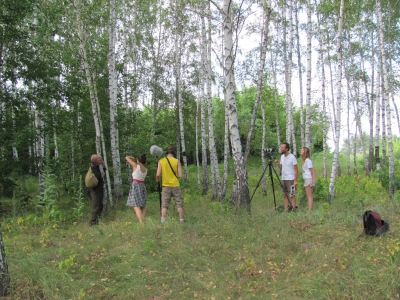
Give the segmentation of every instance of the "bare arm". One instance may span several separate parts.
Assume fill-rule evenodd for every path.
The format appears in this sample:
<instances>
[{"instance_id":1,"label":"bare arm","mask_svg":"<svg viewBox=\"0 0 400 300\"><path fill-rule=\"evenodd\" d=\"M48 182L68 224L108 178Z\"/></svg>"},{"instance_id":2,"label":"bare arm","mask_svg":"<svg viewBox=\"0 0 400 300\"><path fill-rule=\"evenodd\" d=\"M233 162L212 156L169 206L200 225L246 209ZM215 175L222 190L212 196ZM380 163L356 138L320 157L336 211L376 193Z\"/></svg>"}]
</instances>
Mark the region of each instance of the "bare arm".
<instances>
[{"instance_id":1,"label":"bare arm","mask_svg":"<svg viewBox=\"0 0 400 300\"><path fill-rule=\"evenodd\" d=\"M298 169L298 165L294 165L295 176L294 179L294 185L297 185Z\"/></svg>"},{"instance_id":2,"label":"bare arm","mask_svg":"<svg viewBox=\"0 0 400 300\"><path fill-rule=\"evenodd\" d=\"M125 158L128 163L132 166L133 170L135 170L137 166L137 164L134 160L134 157L130 156L126 156Z\"/></svg>"},{"instance_id":3,"label":"bare arm","mask_svg":"<svg viewBox=\"0 0 400 300\"><path fill-rule=\"evenodd\" d=\"M309 168L310 171L312 176L312 182L311 186L314 187L315 185L316 180L315 179L315 173L313 168Z\"/></svg>"},{"instance_id":4,"label":"bare arm","mask_svg":"<svg viewBox=\"0 0 400 300\"><path fill-rule=\"evenodd\" d=\"M159 182L160 182L160 181L161 177L160 179L162 169L161 166L160 162L158 162L158 164L156 176L156 181Z\"/></svg>"},{"instance_id":5,"label":"bare arm","mask_svg":"<svg viewBox=\"0 0 400 300\"><path fill-rule=\"evenodd\" d=\"M179 159L178 161L178 167L177 171L178 171L177 177L180 178L182 178L182 170L181 165Z\"/></svg>"},{"instance_id":6,"label":"bare arm","mask_svg":"<svg viewBox=\"0 0 400 300\"><path fill-rule=\"evenodd\" d=\"M275 160L276 165L281 169L282 169L282 166L279 160Z\"/></svg>"}]
</instances>

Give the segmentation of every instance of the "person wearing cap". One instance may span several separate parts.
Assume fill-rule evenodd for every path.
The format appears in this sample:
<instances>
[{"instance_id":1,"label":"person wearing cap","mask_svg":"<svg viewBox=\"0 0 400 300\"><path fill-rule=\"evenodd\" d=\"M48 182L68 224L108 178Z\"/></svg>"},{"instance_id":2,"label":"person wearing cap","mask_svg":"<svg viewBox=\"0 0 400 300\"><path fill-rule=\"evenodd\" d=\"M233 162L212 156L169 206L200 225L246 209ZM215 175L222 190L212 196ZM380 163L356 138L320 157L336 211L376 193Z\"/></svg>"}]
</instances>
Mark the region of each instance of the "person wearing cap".
<instances>
[{"instance_id":1,"label":"person wearing cap","mask_svg":"<svg viewBox=\"0 0 400 300\"><path fill-rule=\"evenodd\" d=\"M179 180L182 176L182 169L179 160L175 158L175 147L169 146L166 152L166 157L159 160L158 165L156 176L157 182L160 182L162 176L162 190L161 221L163 224L166 220L166 216L172 197L174 198L179 216L180 222L183 223L184 221L184 214L183 209L184 203L181 189L180 185Z\"/></svg>"}]
</instances>

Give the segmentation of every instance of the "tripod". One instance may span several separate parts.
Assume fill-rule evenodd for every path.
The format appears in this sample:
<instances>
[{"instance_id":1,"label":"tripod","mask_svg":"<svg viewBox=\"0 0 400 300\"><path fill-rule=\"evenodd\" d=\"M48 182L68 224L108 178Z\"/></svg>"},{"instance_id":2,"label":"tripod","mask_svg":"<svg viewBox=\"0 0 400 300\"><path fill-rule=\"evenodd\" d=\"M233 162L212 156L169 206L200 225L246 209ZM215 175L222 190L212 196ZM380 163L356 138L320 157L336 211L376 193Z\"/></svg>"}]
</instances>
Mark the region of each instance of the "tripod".
<instances>
[{"instance_id":1,"label":"tripod","mask_svg":"<svg viewBox=\"0 0 400 300\"><path fill-rule=\"evenodd\" d=\"M274 179L273 174L275 174L276 178L280 185L283 191L283 185L277 172L272 164L272 160L273 160L271 153L268 153L268 163L266 167L265 167L261 176L259 180L251 197L250 201L250 203L254 195L262 180L267 169L269 170L269 175L271 183L273 195L274 203L275 210L277 210L276 204L276 200L274 183ZM289 203L289 210L290 208L294 209L293 208L290 198L290 194L285 189L284 193L285 193Z\"/></svg>"}]
</instances>

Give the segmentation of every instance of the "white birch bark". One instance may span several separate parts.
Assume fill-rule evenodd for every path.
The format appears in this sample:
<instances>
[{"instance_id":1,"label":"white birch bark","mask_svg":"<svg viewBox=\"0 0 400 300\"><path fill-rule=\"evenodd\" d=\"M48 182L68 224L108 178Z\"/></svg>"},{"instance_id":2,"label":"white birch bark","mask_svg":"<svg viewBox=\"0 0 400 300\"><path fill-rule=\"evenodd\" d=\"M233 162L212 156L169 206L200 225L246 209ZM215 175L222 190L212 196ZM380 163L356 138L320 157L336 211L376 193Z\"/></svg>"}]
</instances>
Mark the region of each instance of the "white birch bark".
<instances>
[{"instance_id":1,"label":"white birch bark","mask_svg":"<svg viewBox=\"0 0 400 300\"><path fill-rule=\"evenodd\" d=\"M300 95L299 93L300 103L300 125L301 145L304 146L305 144L304 140L305 136L304 132L305 128L304 121L304 113L303 98L304 100L303 93L303 75L302 77L303 70L303 66L301 60L300 40L299 29L299 25L298 12L300 8L299 9L298 3L299 2L295 1L295 19L296 37L297 57L298 73L299 85L299 89Z\"/></svg>"},{"instance_id":2,"label":"white birch bark","mask_svg":"<svg viewBox=\"0 0 400 300\"><path fill-rule=\"evenodd\" d=\"M389 193L392 197L394 194L394 157L392 136L391 121L391 112L389 95L389 91L388 78L386 64L386 55L384 47L384 35L382 26L382 19L381 2L380 0L376 0L377 13L378 17L378 26L380 45L380 52L382 60L383 85L384 86L383 93L383 98L385 103L387 118L387 130L389 157Z\"/></svg>"},{"instance_id":3,"label":"white birch bark","mask_svg":"<svg viewBox=\"0 0 400 300\"><path fill-rule=\"evenodd\" d=\"M115 51L116 43L116 15L115 0L110 0L110 11L109 16L110 16L108 32L109 33L108 50L108 74L109 84L110 118L110 128L111 150L113 168L114 190L114 195L117 202L123 195L123 192L121 186L122 185L119 146L119 131L117 121L117 74L115 66L116 66L116 49Z\"/></svg>"},{"instance_id":4,"label":"white birch bark","mask_svg":"<svg viewBox=\"0 0 400 300\"><path fill-rule=\"evenodd\" d=\"M338 65L337 86L337 103L336 101L337 108L337 112L335 128L334 153L332 165L330 181L329 190L329 199L332 201L334 198L334 193L336 174L339 158L339 144L340 138L341 116L341 106L342 96L341 92L342 78L342 51L341 38L343 23L344 0L341 0L338 24L338 28L336 48Z\"/></svg>"},{"instance_id":5,"label":"white birch bark","mask_svg":"<svg viewBox=\"0 0 400 300\"><path fill-rule=\"evenodd\" d=\"M261 150L261 154L262 170L265 170L266 166L265 157L265 153L264 149L266 148L265 141L266 143L266 119L265 110L263 102L261 102L262 121L262 133ZM262 180L262 195L265 196L266 196L267 192L266 177L265 172L264 172Z\"/></svg>"},{"instance_id":6,"label":"white birch bark","mask_svg":"<svg viewBox=\"0 0 400 300\"><path fill-rule=\"evenodd\" d=\"M8 267L3 239L1 229L0 231L0 295L1 297L6 296L8 296L10 291L10 279Z\"/></svg>"},{"instance_id":7,"label":"white birch bark","mask_svg":"<svg viewBox=\"0 0 400 300\"><path fill-rule=\"evenodd\" d=\"M18 161L18 151L15 145L15 140L13 143L12 149L13 159L16 161ZM12 119L12 124L13 132L15 132L15 120L14 107L11 107ZM15 82L13 85L13 96L14 100L17 100L16 91L17 88ZM2 113L2 111L0 108L0 112ZM4 103L1 103L1 107L3 104ZM2 115L4 115L3 113Z\"/></svg>"},{"instance_id":8,"label":"white birch bark","mask_svg":"<svg viewBox=\"0 0 400 300\"><path fill-rule=\"evenodd\" d=\"M200 98L198 94L198 96L196 108L196 113L195 132L196 137L195 140L195 144L196 150L195 148L196 157L197 175L197 182L199 189L201 189L200 172L199 152L199 147L198 143L199 139L199 114ZM200 94L200 93L201 92L197 93Z\"/></svg>"},{"instance_id":9,"label":"white birch bark","mask_svg":"<svg viewBox=\"0 0 400 300\"><path fill-rule=\"evenodd\" d=\"M381 109L381 57L378 53L377 81L376 88L376 97L375 102L376 100L375 119L375 147L374 152L375 162L375 166L376 170L380 170L381 168L381 163L379 153L380 155L379 147L380 149L380 127L381 121L380 123ZM379 43L379 38L378 40L378 45Z\"/></svg>"},{"instance_id":10,"label":"white birch bark","mask_svg":"<svg viewBox=\"0 0 400 300\"><path fill-rule=\"evenodd\" d=\"M328 126L330 119L327 113L326 103L325 86L326 81L325 74L324 46L321 30L320 19L318 12L317 13L317 24L318 32L319 52L319 56L321 71L321 89L322 109L324 116L323 129L322 127L323 133L323 174L325 181L327 178L327 142ZM317 7L316 1L314 6Z\"/></svg>"},{"instance_id":11,"label":"white birch bark","mask_svg":"<svg viewBox=\"0 0 400 300\"><path fill-rule=\"evenodd\" d=\"M310 0L307 0L307 6L306 4L307 10L307 71L306 96L306 109L305 132L305 146L310 149L310 127L311 119L310 121L311 101L311 64L312 42L311 43L312 36L311 13L311 7Z\"/></svg>"},{"instance_id":12,"label":"white birch bark","mask_svg":"<svg viewBox=\"0 0 400 300\"><path fill-rule=\"evenodd\" d=\"M394 98L394 96L392 93L391 97L395 113L396 117L396 119L398 127L399 132L400 134L400 121L398 109Z\"/></svg>"},{"instance_id":13,"label":"white birch bark","mask_svg":"<svg viewBox=\"0 0 400 300\"><path fill-rule=\"evenodd\" d=\"M273 53L271 50L271 61L273 76L274 97L274 106L275 122L276 126L277 142L277 148L278 150L280 146L282 142L281 143L280 132L279 118L278 109L278 104L277 75L276 65L275 65L273 57Z\"/></svg>"},{"instance_id":14,"label":"white birch bark","mask_svg":"<svg viewBox=\"0 0 400 300\"><path fill-rule=\"evenodd\" d=\"M176 92L178 107L179 130L180 134L180 149L182 150L183 170L183 177L185 182L189 181L188 180L188 172L186 151L184 129L183 110L182 89L181 66L182 62L181 61L181 53L180 49L182 48L180 44L180 38L181 34L179 26L178 13L178 0L175 3L175 51L175 74L176 88Z\"/></svg>"},{"instance_id":15,"label":"white birch bark","mask_svg":"<svg viewBox=\"0 0 400 300\"><path fill-rule=\"evenodd\" d=\"M294 127L293 112L292 86L292 77L293 59L292 61L293 53L294 30L293 21L293 0L288 0L289 6L289 49L288 58L289 64L288 68L289 74L288 78L289 82L288 84L289 90L289 100L289 119L291 130L290 128L291 136L291 153L296 156L297 156L297 149L295 131Z\"/></svg>"},{"instance_id":16,"label":"white birch bark","mask_svg":"<svg viewBox=\"0 0 400 300\"><path fill-rule=\"evenodd\" d=\"M351 99L350 94L350 86L348 76L346 77L347 81L347 106L347 139L348 141L346 157L347 155L347 174L350 175L351 173L351 140L350 121L350 103Z\"/></svg>"},{"instance_id":17,"label":"white birch bark","mask_svg":"<svg viewBox=\"0 0 400 300\"><path fill-rule=\"evenodd\" d=\"M265 0L262 4L263 10L263 25L261 33L260 50L260 59L258 71L257 86L256 98L255 101L250 122L250 127L247 138L244 159L244 164L247 164L248 158L250 154L251 145L251 141L254 133L254 129L258 107L261 99L262 92L264 71L266 56L268 39L269 27L269 21L271 12L270 3L266 4Z\"/></svg>"},{"instance_id":18,"label":"white birch bark","mask_svg":"<svg viewBox=\"0 0 400 300\"><path fill-rule=\"evenodd\" d=\"M208 109L208 123L209 141L210 163L211 170L212 188L212 200L218 200L220 192L220 175L218 165L218 161L216 149L214 136L213 121L212 98L212 92L211 88L212 78L211 74L212 70L211 59L212 44L211 31L211 11L210 4L208 1L207 5L207 9L208 15L207 20L208 24L207 31L207 39L206 48L207 52L206 67L205 69L206 73L206 86Z\"/></svg>"},{"instance_id":19,"label":"white birch bark","mask_svg":"<svg viewBox=\"0 0 400 300\"><path fill-rule=\"evenodd\" d=\"M233 186L232 201L238 208L246 208L250 211L250 199L247 172L244 162L238 124L238 113L236 107L236 94L234 78L234 64L233 33L232 0L224 0L223 4L224 43L225 49L224 64L225 92L226 94L229 118L230 136L232 148L232 155L234 163L235 173L235 182Z\"/></svg>"},{"instance_id":20,"label":"white birch bark","mask_svg":"<svg viewBox=\"0 0 400 300\"><path fill-rule=\"evenodd\" d=\"M81 21L80 8L80 0L74 0L75 7L76 11L76 23L79 39L79 49L82 63L85 75L89 90L89 94L92 106L92 112L94 121L96 136L95 142L96 146L96 150L97 154L102 155L105 163L105 167L107 168L107 162L104 142L102 142L102 127L98 102L97 94L96 90L95 83L90 72L89 65L86 48L86 38ZM110 187L109 172L106 172L108 189L110 196L110 204L112 205L111 189ZM107 197L107 191L104 185L104 193L103 204ZM102 167L100 164L100 168L102 172ZM102 152L102 145L103 147L103 154Z\"/></svg>"},{"instance_id":21,"label":"white birch bark","mask_svg":"<svg viewBox=\"0 0 400 300\"><path fill-rule=\"evenodd\" d=\"M207 155L207 144L206 121L206 116L205 112L206 104L205 85L206 71L206 62L207 56L206 51L207 53L206 46L206 35L204 15L201 18L201 44L200 48L201 54L200 81L201 80L200 88L201 102L201 123L200 121L201 130L202 157L203 180L203 184L202 195L206 195L208 191L208 178Z\"/></svg>"}]
</instances>

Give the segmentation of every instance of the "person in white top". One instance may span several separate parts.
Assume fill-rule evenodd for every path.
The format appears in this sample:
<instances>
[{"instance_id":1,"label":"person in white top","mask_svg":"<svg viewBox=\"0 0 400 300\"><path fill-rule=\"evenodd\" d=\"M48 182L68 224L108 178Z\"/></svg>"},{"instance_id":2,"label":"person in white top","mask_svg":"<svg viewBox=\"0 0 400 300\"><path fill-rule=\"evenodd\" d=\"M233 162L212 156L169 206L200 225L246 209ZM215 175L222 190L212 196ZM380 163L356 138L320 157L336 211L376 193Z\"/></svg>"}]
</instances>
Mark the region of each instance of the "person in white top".
<instances>
[{"instance_id":1,"label":"person in white top","mask_svg":"<svg viewBox=\"0 0 400 300\"><path fill-rule=\"evenodd\" d=\"M302 166L304 183L305 190L307 199L308 199L308 210L311 211L313 206L313 202L312 189L315 187L316 183L315 178L315 174L312 161L310 158L310 152L309 148L305 147L303 147L301 151L302 162Z\"/></svg>"},{"instance_id":2,"label":"person in white top","mask_svg":"<svg viewBox=\"0 0 400 300\"><path fill-rule=\"evenodd\" d=\"M282 154L280 161L275 159L275 162L282 171L282 188L284 199L284 203L285 211L289 211L289 208L293 210L297 208L296 202L295 191L295 186L297 185L298 169L296 157L290 153L290 144L286 142L281 145L280 149ZM291 203L292 207L289 207L289 202L288 198L289 194L291 197Z\"/></svg>"},{"instance_id":3,"label":"person in white top","mask_svg":"<svg viewBox=\"0 0 400 300\"><path fill-rule=\"evenodd\" d=\"M133 169L132 176L132 182L128 198L126 205L132 207L135 212L140 223L143 223L146 215L146 205L147 191L144 182L147 174L147 170L144 166L146 162L146 154L140 154L135 161L135 157L129 156L125 157L126 161L131 165Z\"/></svg>"}]
</instances>

